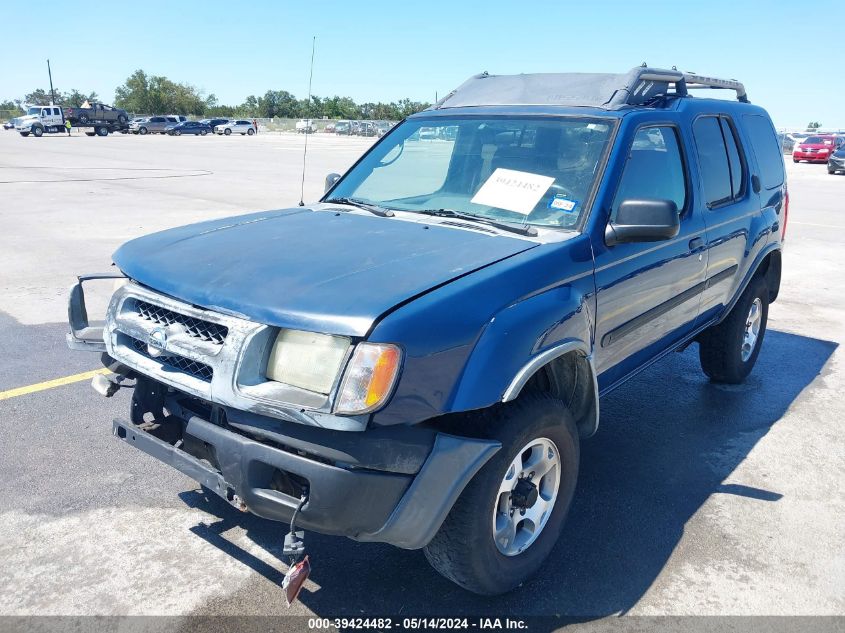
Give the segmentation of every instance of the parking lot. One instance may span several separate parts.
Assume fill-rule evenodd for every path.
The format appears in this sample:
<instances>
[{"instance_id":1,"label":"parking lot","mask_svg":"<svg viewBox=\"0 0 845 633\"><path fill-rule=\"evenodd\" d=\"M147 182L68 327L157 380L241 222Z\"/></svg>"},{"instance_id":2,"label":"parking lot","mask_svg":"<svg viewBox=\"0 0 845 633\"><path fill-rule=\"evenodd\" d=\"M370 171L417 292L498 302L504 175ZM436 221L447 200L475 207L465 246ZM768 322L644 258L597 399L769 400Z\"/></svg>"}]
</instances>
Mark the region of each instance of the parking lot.
<instances>
[{"instance_id":1,"label":"parking lot","mask_svg":"<svg viewBox=\"0 0 845 633\"><path fill-rule=\"evenodd\" d=\"M845 339L845 176L830 176L823 165L787 162L791 201L780 299L771 307L767 339L754 372L744 386L712 386L700 370L696 346L672 355L603 399L601 429L582 445L580 485L563 537L537 580L504 597L489 600L456 588L426 565L422 553L310 534L306 538L314 570L298 604L288 610L279 586L286 567L281 557L283 526L239 513L221 500L204 496L192 480L110 437L112 417L126 416L129 398L125 391L106 401L82 379L43 389L39 383L97 369L97 356L66 350L66 292L75 274L108 270L111 253L125 240L167 227L251 211L295 205L299 202L304 136L217 137L51 136L36 139L3 132L0 136L0 557L0 614L126 615L131 614L312 614L326 618L371 615L553 615L589 618L613 615L840 615L845 613L845 443L843 436L845 373L840 345ZM318 134L309 137L304 200L319 198L325 174L347 169L374 140Z\"/></svg>"}]
</instances>

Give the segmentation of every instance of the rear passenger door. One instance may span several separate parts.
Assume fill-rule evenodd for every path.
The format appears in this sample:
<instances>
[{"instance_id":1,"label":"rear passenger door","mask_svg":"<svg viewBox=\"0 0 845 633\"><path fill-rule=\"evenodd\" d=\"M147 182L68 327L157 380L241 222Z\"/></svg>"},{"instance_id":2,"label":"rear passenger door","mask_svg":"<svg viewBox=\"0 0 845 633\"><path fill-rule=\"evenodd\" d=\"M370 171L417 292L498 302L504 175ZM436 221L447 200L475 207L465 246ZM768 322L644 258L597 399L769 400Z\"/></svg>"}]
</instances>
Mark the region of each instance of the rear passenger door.
<instances>
[{"instance_id":1,"label":"rear passenger door","mask_svg":"<svg viewBox=\"0 0 845 633\"><path fill-rule=\"evenodd\" d=\"M700 192L707 233L707 267L705 288L702 294L700 315L697 323L702 325L722 312L734 297L756 254L765 243L765 235L759 235L760 202L756 189L757 178L752 179L747 152L738 133L736 121L727 114L702 114L693 121L692 126L699 174Z\"/></svg>"},{"instance_id":2,"label":"rear passenger door","mask_svg":"<svg viewBox=\"0 0 845 633\"><path fill-rule=\"evenodd\" d=\"M676 237L664 241L618 244L608 247L604 241L604 223L600 227L593 240L597 297L594 358L601 390L610 387L679 341L693 329L699 309L699 293L704 277L706 264L703 259L704 223L695 203L696 198L687 170L687 155L677 126L660 123L642 125L634 133L610 209L610 222L614 218L620 204L627 199L669 200L675 202L680 214L680 230Z\"/></svg>"}]
</instances>

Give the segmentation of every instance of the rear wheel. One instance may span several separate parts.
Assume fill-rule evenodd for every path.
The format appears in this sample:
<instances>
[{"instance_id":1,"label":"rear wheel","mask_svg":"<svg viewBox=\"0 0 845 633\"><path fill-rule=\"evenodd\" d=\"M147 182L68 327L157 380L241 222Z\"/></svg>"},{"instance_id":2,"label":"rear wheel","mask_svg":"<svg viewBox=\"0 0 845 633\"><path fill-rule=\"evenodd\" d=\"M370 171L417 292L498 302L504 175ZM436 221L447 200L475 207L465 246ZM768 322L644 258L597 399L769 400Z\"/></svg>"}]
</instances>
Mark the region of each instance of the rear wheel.
<instances>
[{"instance_id":1,"label":"rear wheel","mask_svg":"<svg viewBox=\"0 0 845 633\"><path fill-rule=\"evenodd\" d=\"M494 595L512 590L531 576L539 569L553 548L560 534L574 494L579 464L579 442L577 429L571 414L563 402L546 394L525 394L516 401L468 415L470 426L489 430L486 436L501 441L503 447L476 475L463 492L434 538L424 549L425 557L438 572L464 588L479 594Z\"/></svg>"},{"instance_id":2,"label":"rear wheel","mask_svg":"<svg viewBox=\"0 0 845 633\"><path fill-rule=\"evenodd\" d=\"M140 127L138 130L138 134L142 135L146 135L148 132L147 128L145 127Z\"/></svg>"},{"instance_id":3,"label":"rear wheel","mask_svg":"<svg viewBox=\"0 0 845 633\"><path fill-rule=\"evenodd\" d=\"M254 134L254 130L250 128L249 130L248 128L247 134L251 136L252 135Z\"/></svg>"},{"instance_id":4,"label":"rear wheel","mask_svg":"<svg viewBox=\"0 0 845 633\"><path fill-rule=\"evenodd\" d=\"M23 137L28 137L30 133L28 132L20 132L20 135Z\"/></svg>"},{"instance_id":5,"label":"rear wheel","mask_svg":"<svg viewBox=\"0 0 845 633\"><path fill-rule=\"evenodd\" d=\"M207 135L207 130L201 130L200 135L203 136Z\"/></svg>"},{"instance_id":6,"label":"rear wheel","mask_svg":"<svg viewBox=\"0 0 845 633\"><path fill-rule=\"evenodd\" d=\"M79 123L83 125L87 124L89 121L88 115L82 114L79 117Z\"/></svg>"},{"instance_id":7,"label":"rear wheel","mask_svg":"<svg viewBox=\"0 0 845 633\"><path fill-rule=\"evenodd\" d=\"M720 383L737 384L743 382L753 368L761 348L766 329L769 303L769 289L763 277L754 277L728 316L721 323L706 330L699 336L699 353L701 365L705 373L712 381Z\"/></svg>"},{"instance_id":8,"label":"rear wheel","mask_svg":"<svg viewBox=\"0 0 845 633\"><path fill-rule=\"evenodd\" d=\"M128 119L127 118L125 115L121 114L118 117L118 121L121 125L126 124Z\"/></svg>"}]
</instances>

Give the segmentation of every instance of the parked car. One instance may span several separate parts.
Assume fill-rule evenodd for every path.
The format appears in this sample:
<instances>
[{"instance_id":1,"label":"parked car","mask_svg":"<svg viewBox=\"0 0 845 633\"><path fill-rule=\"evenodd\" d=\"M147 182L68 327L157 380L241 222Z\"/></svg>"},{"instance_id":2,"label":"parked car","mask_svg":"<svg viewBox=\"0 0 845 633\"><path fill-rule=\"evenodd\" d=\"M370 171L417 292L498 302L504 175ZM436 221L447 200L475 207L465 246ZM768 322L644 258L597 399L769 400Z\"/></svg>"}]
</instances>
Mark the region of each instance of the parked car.
<instances>
[{"instance_id":1,"label":"parked car","mask_svg":"<svg viewBox=\"0 0 845 633\"><path fill-rule=\"evenodd\" d=\"M123 385L134 390L128 418L113 420L113 436L187 474L237 508L291 526L283 553L295 558L304 554L297 528L419 550L443 576L479 594L500 594L519 586L539 570L560 536L576 490L581 443L599 429L599 398L660 359L696 342L703 372L715 383L741 383L753 370L766 333L769 304L778 298L789 201L783 159L769 115L748 100L742 83L639 66L627 73L596 76L586 84L582 74L474 76L432 109L411 115L367 151L344 176L328 174L326 195L316 204L209 221L148 235L125 243L112 257L117 285L102 330L89 327L84 307L84 275L70 293L70 347L97 351L114 375L98 375L94 386L107 396ZM703 406L699 386L680 374L673 385L683 407ZM697 87L735 91L736 101L687 97ZM742 391L707 390L707 398L742 399ZM441 142L405 144L425 128ZM575 529L568 537L595 543ZM618 524L625 516L605 516L600 520ZM597 545L625 549L625 542ZM620 426L650 421L617 420Z\"/></svg>"},{"instance_id":2,"label":"parked car","mask_svg":"<svg viewBox=\"0 0 845 633\"><path fill-rule=\"evenodd\" d=\"M391 124L385 121L379 121L374 124L376 136L381 137L389 131L391 127Z\"/></svg>"},{"instance_id":3,"label":"parked car","mask_svg":"<svg viewBox=\"0 0 845 633\"><path fill-rule=\"evenodd\" d=\"M334 133L335 131L335 124L334 122L330 122L328 123L327 123L323 130L323 132L328 133Z\"/></svg>"},{"instance_id":4,"label":"parked car","mask_svg":"<svg viewBox=\"0 0 845 633\"><path fill-rule=\"evenodd\" d=\"M141 121L135 122L129 125L130 132L142 135L158 133L164 134L168 126L175 123L164 116L152 116L146 118Z\"/></svg>"},{"instance_id":5,"label":"parked car","mask_svg":"<svg viewBox=\"0 0 845 633\"><path fill-rule=\"evenodd\" d=\"M70 120L73 125L77 124L85 126L92 122L109 122L124 125L128 124L129 120L129 115L125 110L104 104L103 103L90 103L88 107L67 107L62 110L65 118Z\"/></svg>"},{"instance_id":6,"label":"parked car","mask_svg":"<svg viewBox=\"0 0 845 633\"><path fill-rule=\"evenodd\" d=\"M230 135L233 133L238 133L242 135L253 135L255 132L252 122L247 120L236 120L224 124L220 124L214 127L215 134Z\"/></svg>"},{"instance_id":7,"label":"parked car","mask_svg":"<svg viewBox=\"0 0 845 633\"><path fill-rule=\"evenodd\" d=\"M210 118L208 119L202 119L200 122L205 124L209 126L212 132L216 126L228 123L231 120L227 118Z\"/></svg>"},{"instance_id":8,"label":"parked car","mask_svg":"<svg viewBox=\"0 0 845 633\"><path fill-rule=\"evenodd\" d=\"M346 120L339 120L335 125L334 131L336 135L351 135L352 129L351 122Z\"/></svg>"},{"instance_id":9,"label":"parked car","mask_svg":"<svg viewBox=\"0 0 845 633\"><path fill-rule=\"evenodd\" d=\"M186 121L177 124L168 126L165 132L169 135L180 136L184 134L199 135L205 136L213 130L205 123L194 121Z\"/></svg>"},{"instance_id":10,"label":"parked car","mask_svg":"<svg viewBox=\"0 0 845 633\"><path fill-rule=\"evenodd\" d=\"M815 135L808 137L795 147L792 154L793 162L797 163L803 160L810 162L827 162L830 155L835 148L835 144L834 137L830 135Z\"/></svg>"},{"instance_id":11,"label":"parked car","mask_svg":"<svg viewBox=\"0 0 845 633\"><path fill-rule=\"evenodd\" d=\"M364 121L359 124L358 135L365 137L371 137L376 135L375 127L373 123L368 121Z\"/></svg>"},{"instance_id":12,"label":"parked car","mask_svg":"<svg viewBox=\"0 0 845 633\"><path fill-rule=\"evenodd\" d=\"M298 133L302 133L309 134L315 132L316 128L313 119L301 119L295 123L295 131Z\"/></svg>"},{"instance_id":13,"label":"parked car","mask_svg":"<svg viewBox=\"0 0 845 633\"><path fill-rule=\"evenodd\" d=\"M838 172L845 172L845 143L842 143L831 155L828 160L827 169L829 174L834 174Z\"/></svg>"},{"instance_id":14,"label":"parked car","mask_svg":"<svg viewBox=\"0 0 845 633\"><path fill-rule=\"evenodd\" d=\"M3 128L6 130L11 130L15 128L15 125L18 119L19 118L13 118L3 123Z\"/></svg>"}]
</instances>

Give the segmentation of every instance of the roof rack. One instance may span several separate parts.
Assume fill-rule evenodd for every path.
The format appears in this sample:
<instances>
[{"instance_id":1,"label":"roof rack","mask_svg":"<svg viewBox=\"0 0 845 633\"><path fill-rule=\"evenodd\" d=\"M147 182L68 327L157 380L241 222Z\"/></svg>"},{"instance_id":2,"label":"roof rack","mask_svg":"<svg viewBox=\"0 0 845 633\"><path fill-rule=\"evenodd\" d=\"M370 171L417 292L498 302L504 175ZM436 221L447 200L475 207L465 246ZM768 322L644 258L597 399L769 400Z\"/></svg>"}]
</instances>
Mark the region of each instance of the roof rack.
<instances>
[{"instance_id":1,"label":"roof rack","mask_svg":"<svg viewBox=\"0 0 845 633\"><path fill-rule=\"evenodd\" d=\"M625 88L621 89L608 100L608 105L614 104L625 105L642 105L651 101L657 97L680 96L688 96L688 90L695 89L723 89L734 90L737 94L737 100L744 103L748 102L747 94L743 84L736 80L721 79L690 73L679 72L676 68L669 70L650 68L644 64L629 71ZM674 92L669 91L670 86L674 87Z\"/></svg>"},{"instance_id":2,"label":"roof rack","mask_svg":"<svg viewBox=\"0 0 845 633\"><path fill-rule=\"evenodd\" d=\"M749 102L743 83L735 80L720 79L678 71L675 67L670 70L651 68L644 64L622 74L561 73L506 75L490 75L486 72L472 77L436 103L430 109L489 105L538 105L587 106L611 109L656 104L661 98L688 97L691 89L727 89L735 91L739 102Z\"/></svg>"}]
</instances>

